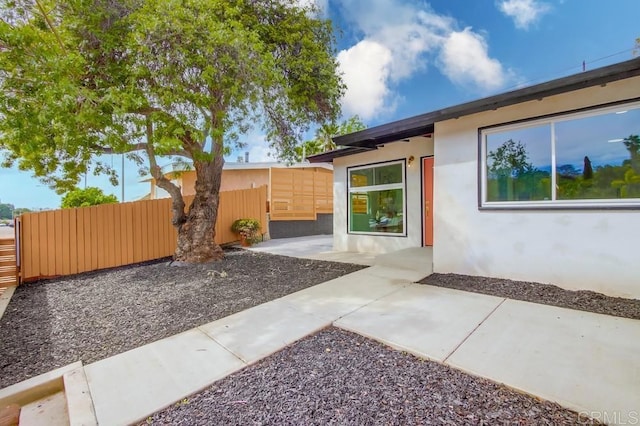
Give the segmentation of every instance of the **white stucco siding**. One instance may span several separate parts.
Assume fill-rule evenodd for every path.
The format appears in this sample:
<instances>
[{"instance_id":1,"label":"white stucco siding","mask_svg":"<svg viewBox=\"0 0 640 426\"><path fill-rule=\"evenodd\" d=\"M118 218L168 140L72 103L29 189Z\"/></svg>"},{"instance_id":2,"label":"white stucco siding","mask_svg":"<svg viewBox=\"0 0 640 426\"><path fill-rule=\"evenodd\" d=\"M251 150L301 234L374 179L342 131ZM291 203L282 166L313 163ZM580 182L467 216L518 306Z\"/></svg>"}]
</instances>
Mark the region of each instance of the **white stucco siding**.
<instances>
[{"instance_id":1,"label":"white stucco siding","mask_svg":"<svg viewBox=\"0 0 640 426\"><path fill-rule=\"evenodd\" d=\"M567 94L439 123L435 125L434 216L434 272L488 276L551 283L569 289L588 289L616 296L640 298L640 265L637 254L637 245L640 240L640 210L510 210L500 211L478 209L478 128L486 126L607 103L640 96L640 77Z\"/></svg>"},{"instance_id":2,"label":"white stucco siding","mask_svg":"<svg viewBox=\"0 0 640 426\"><path fill-rule=\"evenodd\" d=\"M433 154L433 138L407 142L397 142L388 144L378 149L356 155L336 158L334 162L334 250L384 253L412 247L418 247L422 246L421 171L421 157ZM406 189L405 196L406 200L407 236L385 236L354 234L349 234L347 226L348 206L347 167L351 167L396 160L408 159L411 155L415 158L411 166L406 168Z\"/></svg>"}]
</instances>

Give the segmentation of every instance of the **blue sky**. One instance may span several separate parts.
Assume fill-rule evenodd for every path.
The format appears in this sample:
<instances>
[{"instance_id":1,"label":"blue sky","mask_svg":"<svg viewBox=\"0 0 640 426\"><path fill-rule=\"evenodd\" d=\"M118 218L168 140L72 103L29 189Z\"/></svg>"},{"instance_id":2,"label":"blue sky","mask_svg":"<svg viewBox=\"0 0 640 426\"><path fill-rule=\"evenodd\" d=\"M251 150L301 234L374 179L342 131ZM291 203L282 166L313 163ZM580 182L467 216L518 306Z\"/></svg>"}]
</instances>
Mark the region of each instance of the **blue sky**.
<instances>
[{"instance_id":1,"label":"blue sky","mask_svg":"<svg viewBox=\"0 0 640 426\"><path fill-rule=\"evenodd\" d=\"M640 34L637 18L640 14L640 0L562 0L558 1L526 0L443 0L421 1L383 0L298 0L304 4L315 2L333 22L336 29L338 60L348 89L342 103L345 118L357 113L369 127L486 96L580 72L584 61L588 70L633 58L634 41ZM60 202L59 196L24 172L13 169L0 169L0 200L21 207L56 208ZM134 164L127 164L125 175L125 201L131 201L148 193L148 184L140 184ZM252 162L273 160L260 132L256 130L245 138ZM86 184L101 187L106 191L120 196L120 187L112 187L107 180L89 175ZM114 156L113 163L119 169L120 159ZM239 153L234 153L228 160L233 162Z\"/></svg>"}]
</instances>

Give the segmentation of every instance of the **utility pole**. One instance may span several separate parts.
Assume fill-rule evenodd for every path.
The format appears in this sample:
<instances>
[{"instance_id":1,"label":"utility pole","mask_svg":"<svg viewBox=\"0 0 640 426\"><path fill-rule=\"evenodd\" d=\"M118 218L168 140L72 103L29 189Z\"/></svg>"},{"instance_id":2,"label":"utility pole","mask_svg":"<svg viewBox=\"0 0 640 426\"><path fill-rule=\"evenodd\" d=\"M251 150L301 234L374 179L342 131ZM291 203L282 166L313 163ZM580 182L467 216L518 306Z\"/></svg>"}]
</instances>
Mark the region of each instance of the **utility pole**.
<instances>
[{"instance_id":1,"label":"utility pole","mask_svg":"<svg viewBox=\"0 0 640 426\"><path fill-rule=\"evenodd\" d=\"M125 202L125 157L123 152L122 157L122 165L121 184L121 202Z\"/></svg>"}]
</instances>

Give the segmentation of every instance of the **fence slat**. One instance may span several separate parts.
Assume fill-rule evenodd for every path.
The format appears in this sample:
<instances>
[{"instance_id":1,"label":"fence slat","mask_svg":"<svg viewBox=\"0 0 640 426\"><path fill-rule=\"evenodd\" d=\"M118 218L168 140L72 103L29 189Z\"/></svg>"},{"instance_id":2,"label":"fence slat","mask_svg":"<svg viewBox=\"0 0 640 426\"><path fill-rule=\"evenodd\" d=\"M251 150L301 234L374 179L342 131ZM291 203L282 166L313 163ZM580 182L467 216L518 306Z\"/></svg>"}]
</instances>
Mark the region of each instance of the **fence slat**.
<instances>
[{"instance_id":1,"label":"fence slat","mask_svg":"<svg viewBox=\"0 0 640 426\"><path fill-rule=\"evenodd\" d=\"M24 214L21 218L22 234L20 277L27 281L39 278L65 275L129 264L170 256L175 252L177 232L172 223L171 199L161 199ZM220 193L220 200L215 240L220 245L238 240L230 228L235 219L251 217L259 219L265 230L267 222L266 202L267 186L261 188L224 192ZM188 208L194 196L187 196L184 201Z\"/></svg>"}]
</instances>

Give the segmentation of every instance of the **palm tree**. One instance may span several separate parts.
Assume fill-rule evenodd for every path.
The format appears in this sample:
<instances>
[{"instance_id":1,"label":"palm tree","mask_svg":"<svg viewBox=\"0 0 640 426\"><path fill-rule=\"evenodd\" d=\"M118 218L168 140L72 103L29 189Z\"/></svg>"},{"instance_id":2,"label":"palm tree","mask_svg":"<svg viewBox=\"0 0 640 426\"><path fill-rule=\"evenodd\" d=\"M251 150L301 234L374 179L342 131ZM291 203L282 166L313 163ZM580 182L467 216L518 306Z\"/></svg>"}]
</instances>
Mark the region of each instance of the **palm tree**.
<instances>
[{"instance_id":1,"label":"palm tree","mask_svg":"<svg viewBox=\"0 0 640 426\"><path fill-rule=\"evenodd\" d=\"M337 148L332 138L335 137L363 130L367 127L356 114L355 115L339 124L335 122L324 123L316 130L314 139L306 141L299 147L295 149L299 161L303 161L306 156L333 150ZM303 156L303 148L304 146L305 155Z\"/></svg>"}]
</instances>

